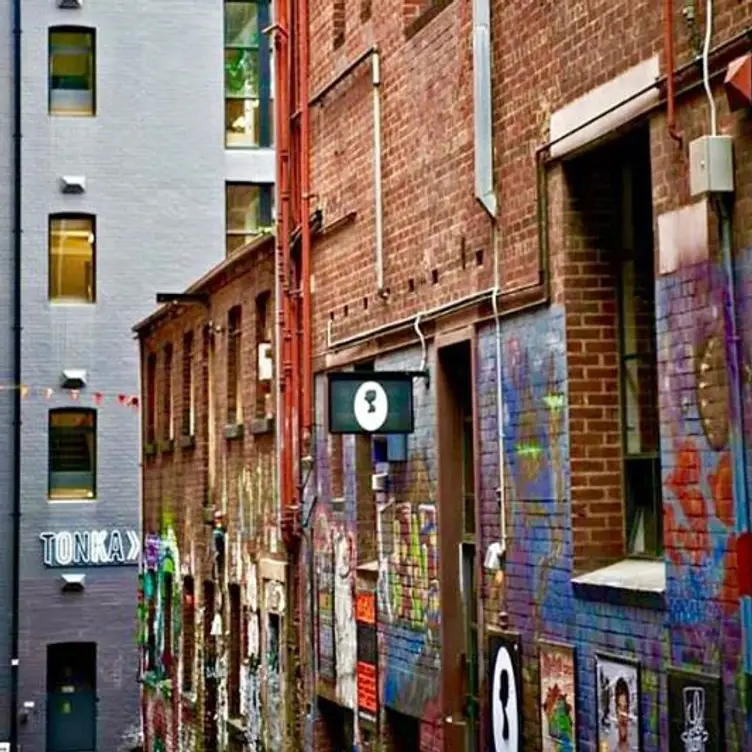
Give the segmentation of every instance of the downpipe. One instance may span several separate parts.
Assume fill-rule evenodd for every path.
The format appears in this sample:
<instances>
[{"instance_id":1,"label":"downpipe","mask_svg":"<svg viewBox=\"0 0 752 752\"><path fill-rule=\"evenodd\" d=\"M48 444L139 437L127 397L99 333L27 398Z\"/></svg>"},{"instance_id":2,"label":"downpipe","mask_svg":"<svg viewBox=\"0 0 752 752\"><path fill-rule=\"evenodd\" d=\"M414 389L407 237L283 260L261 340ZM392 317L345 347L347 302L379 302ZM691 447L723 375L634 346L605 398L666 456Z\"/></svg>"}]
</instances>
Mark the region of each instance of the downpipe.
<instances>
[{"instance_id":1,"label":"downpipe","mask_svg":"<svg viewBox=\"0 0 752 752\"><path fill-rule=\"evenodd\" d=\"M14 189L13 208L13 362L14 384L21 384L21 333L22 329L21 314L22 192L22 109L21 105L22 47L21 0L13 0L13 113L14 120L13 153ZM13 752L19 749L19 659L20 595L20 555L21 491L21 429L22 425L20 389L13 389L13 422L14 430L13 466L12 557L12 577L10 683L10 745Z\"/></svg>"}]
</instances>

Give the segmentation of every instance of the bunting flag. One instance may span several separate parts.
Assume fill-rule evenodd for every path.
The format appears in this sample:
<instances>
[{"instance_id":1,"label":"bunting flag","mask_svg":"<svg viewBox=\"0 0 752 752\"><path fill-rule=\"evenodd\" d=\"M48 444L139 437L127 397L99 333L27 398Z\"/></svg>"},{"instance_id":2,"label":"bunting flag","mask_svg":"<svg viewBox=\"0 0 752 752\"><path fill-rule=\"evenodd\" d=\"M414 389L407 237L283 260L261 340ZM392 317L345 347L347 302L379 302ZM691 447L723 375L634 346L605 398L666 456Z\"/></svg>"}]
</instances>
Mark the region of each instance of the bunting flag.
<instances>
[{"instance_id":1,"label":"bunting flag","mask_svg":"<svg viewBox=\"0 0 752 752\"><path fill-rule=\"evenodd\" d=\"M25 384L0 384L0 393L5 392L19 391L21 399L25 400L36 397L41 397L50 402L54 396L65 398L72 402L91 403L98 407L109 404L115 404L137 412L141 403L138 395L119 393L108 393L100 391L90 392L83 392L79 390L68 390L60 388L44 387Z\"/></svg>"}]
</instances>

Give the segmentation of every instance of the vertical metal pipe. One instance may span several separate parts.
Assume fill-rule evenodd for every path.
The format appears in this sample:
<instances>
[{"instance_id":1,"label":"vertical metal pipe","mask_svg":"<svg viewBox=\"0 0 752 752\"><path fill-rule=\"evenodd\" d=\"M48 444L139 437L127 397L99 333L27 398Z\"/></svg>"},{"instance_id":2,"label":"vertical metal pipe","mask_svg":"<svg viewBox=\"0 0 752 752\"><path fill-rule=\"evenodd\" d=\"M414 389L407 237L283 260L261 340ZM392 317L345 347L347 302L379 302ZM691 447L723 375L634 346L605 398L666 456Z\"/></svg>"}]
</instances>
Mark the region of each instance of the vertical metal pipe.
<instances>
[{"instance_id":1,"label":"vertical metal pipe","mask_svg":"<svg viewBox=\"0 0 752 752\"><path fill-rule=\"evenodd\" d=\"M673 4L672 0L664 0L664 51L666 71L667 93L667 126L669 134L676 141L681 142L681 136L678 132L676 126L675 104L674 53L673 16Z\"/></svg>"},{"instance_id":2,"label":"vertical metal pipe","mask_svg":"<svg viewBox=\"0 0 752 752\"><path fill-rule=\"evenodd\" d=\"M13 157L14 184L13 213L13 363L14 383L17 388L13 390L13 415L14 431L12 537L13 557L11 618L10 739L12 752L17 752L18 747L19 685L20 569L21 479L21 427L22 423L21 406L21 344L22 322L21 318L22 188L22 33L21 0L13 0L13 108L14 114Z\"/></svg>"},{"instance_id":3,"label":"vertical metal pipe","mask_svg":"<svg viewBox=\"0 0 752 752\"><path fill-rule=\"evenodd\" d=\"M311 189L310 160L310 109L308 104L309 96L309 28L308 0L299 0L300 6L298 29L300 70L298 80L299 85L300 129L301 196L302 212L301 259L302 325L302 427L304 445L307 452L311 440L312 422L312 398L313 394L312 357L311 284L311 267L310 196Z\"/></svg>"},{"instance_id":4,"label":"vertical metal pipe","mask_svg":"<svg viewBox=\"0 0 752 752\"><path fill-rule=\"evenodd\" d=\"M380 54L378 48L374 47L371 59L372 67L373 115L374 200L375 224L375 246L377 285L377 291L380 296L385 296L384 267L383 213L382 170L382 131Z\"/></svg>"}]
</instances>

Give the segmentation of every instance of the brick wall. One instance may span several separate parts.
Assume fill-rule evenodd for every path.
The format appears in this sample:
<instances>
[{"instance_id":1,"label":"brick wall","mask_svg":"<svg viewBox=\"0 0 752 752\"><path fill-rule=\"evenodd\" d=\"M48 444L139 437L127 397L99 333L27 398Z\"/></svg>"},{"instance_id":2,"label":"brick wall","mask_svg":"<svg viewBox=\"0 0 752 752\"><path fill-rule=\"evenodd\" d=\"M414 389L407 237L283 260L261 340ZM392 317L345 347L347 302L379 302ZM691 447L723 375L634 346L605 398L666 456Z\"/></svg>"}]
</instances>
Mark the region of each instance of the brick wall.
<instances>
[{"instance_id":1,"label":"brick wall","mask_svg":"<svg viewBox=\"0 0 752 752\"><path fill-rule=\"evenodd\" d=\"M176 688L180 685L182 577L185 568L195 580L196 658L194 673L196 691L185 696L178 690L171 695L176 731L169 738L202 739L206 709L204 615L208 604L203 601L204 581L214 581L226 631L216 645L218 664L227 666L231 640L240 637L229 632L230 605L226 585L237 582L241 587L241 607L245 614L262 608L256 571L250 566L265 552L274 551L278 543L274 486L274 446L273 421L258 421L257 398L266 392L257 383L257 297L274 289L273 258L268 242L264 242L259 250L241 253L227 272L217 271L202 289L210 294L209 306L192 305L176 309L143 332L143 364L154 351L157 355L156 393L159 401L166 393L165 347L173 347L174 443L161 442L144 457L144 534L160 541L161 555L156 571L163 569L162 558L173 533L172 548L180 554L174 580L178 593L172 669L167 672ZM237 305L242 307L239 359L243 433L229 437L227 423L228 312ZM192 439L183 435L184 414L190 403L183 396L183 350L185 333L192 332L195 387L195 433ZM223 512L225 529L225 566L217 572L211 527L205 524L205 510ZM229 682L220 672L219 684L220 740L224 739ZM244 639L241 673L251 670L251 649ZM274 403L262 398L259 403L273 415ZM167 749L177 749L176 743L168 741ZM168 433L162 424L159 435L163 437ZM209 394L215 405L209 413ZM248 685L235 676L241 687ZM210 378L210 351L213 371Z\"/></svg>"}]
</instances>

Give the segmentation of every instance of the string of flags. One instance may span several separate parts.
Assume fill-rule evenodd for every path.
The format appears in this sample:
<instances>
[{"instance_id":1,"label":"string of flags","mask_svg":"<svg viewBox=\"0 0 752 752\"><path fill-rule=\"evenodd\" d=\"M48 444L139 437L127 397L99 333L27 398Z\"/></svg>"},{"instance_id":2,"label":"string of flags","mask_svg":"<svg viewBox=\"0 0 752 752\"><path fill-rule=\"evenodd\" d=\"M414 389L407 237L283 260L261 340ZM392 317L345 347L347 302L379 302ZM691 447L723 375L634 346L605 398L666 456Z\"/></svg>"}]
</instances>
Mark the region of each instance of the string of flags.
<instances>
[{"instance_id":1,"label":"string of flags","mask_svg":"<svg viewBox=\"0 0 752 752\"><path fill-rule=\"evenodd\" d=\"M0 392L15 391L20 391L20 398L24 400L34 397L42 397L47 400L51 400L53 396L58 395L67 396L71 402L90 401L96 406L102 406L108 404L114 404L137 411L140 406L140 399L138 395L96 391L91 392L87 391L83 393L79 390L64 389L48 387L41 387L25 384L0 384Z\"/></svg>"}]
</instances>

